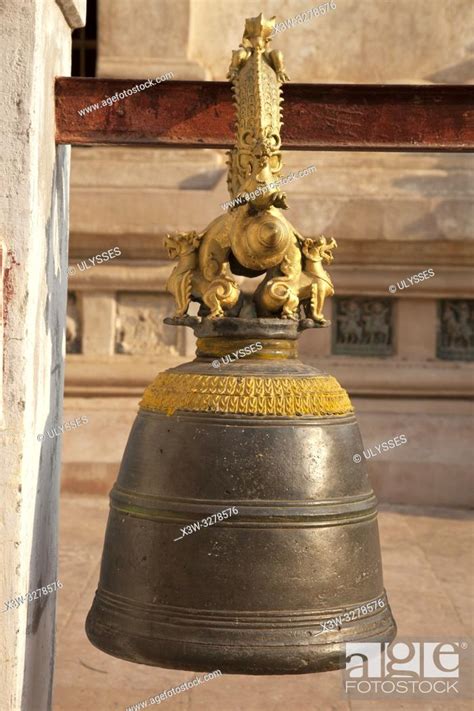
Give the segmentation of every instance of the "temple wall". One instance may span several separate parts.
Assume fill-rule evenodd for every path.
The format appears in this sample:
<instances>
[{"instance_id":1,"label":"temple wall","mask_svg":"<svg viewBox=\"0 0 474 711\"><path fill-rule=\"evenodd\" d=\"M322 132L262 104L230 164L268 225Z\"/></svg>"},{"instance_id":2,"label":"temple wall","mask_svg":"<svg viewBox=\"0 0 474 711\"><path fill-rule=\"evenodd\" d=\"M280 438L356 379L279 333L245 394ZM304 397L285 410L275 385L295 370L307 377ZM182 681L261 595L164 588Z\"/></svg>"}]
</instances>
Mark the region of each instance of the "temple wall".
<instances>
[{"instance_id":1,"label":"temple wall","mask_svg":"<svg viewBox=\"0 0 474 711\"><path fill-rule=\"evenodd\" d=\"M473 376L472 225L472 157L458 154L295 152L285 154L285 172L315 164L316 172L288 186L289 218L306 236L333 235L339 244L331 270L338 297L325 306L333 327L304 334L300 349L305 360L334 374L354 398L366 447L378 444L404 431L409 441L404 447L366 462L381 501L463 506L469 504L470 425ZM68 346L65 411L70 418L86 413L90 424L64 436L63 485L66 490L107 492L113 483L140 395L157 372L193 356L193 337L160 323L173 308L164 286L171 267L161 242L168 231L201 229L222 211L220 205L227 200L225 154L220 151L160 150L145 148L96 147L73 149L72 171ZM293 82L418 83L461 83L472 81L474 61L467 17L472 10L471 0L358 1L337 0L335 10L277 34L274 44L282 50ZM241 37L244 18L263 12L282 21L312 7L302 2L246 2L231 4L218 0L99 0L98 76L148 78L172 70L175 79L225 79L231 52ZM118 247L121 255L105 264L81 271L77 265L103 251ZM428 271L429 277L411 286L408 277Z\"/></svg>"}]
</instances>

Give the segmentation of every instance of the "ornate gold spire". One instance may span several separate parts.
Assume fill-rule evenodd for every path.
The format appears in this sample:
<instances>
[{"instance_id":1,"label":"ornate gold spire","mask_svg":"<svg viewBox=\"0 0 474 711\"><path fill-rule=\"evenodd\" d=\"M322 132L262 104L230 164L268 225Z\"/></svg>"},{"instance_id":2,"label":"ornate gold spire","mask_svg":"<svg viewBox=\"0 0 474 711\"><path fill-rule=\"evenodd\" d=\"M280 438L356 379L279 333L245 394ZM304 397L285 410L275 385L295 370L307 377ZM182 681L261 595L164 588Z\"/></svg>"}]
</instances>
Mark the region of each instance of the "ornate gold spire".
<instances>
[{"instance_id":1,"label":"ornate gold spire","mask_svg":"<svg viewBox=\"0 0 474 711\"><path fill-rule=\"evenodd\" d=\"M213 319L225 316L272 317L299 320L302 328L328 325L322 311L325 298L334 293L331 279L322 266L332 261L332 249L337 246L335 241L304 239L282 214L281 209L287 209L286 196L278 187L282 172L281 138L282 114L282 85L287 79L281 51L269 49L275 18L267 19L261 14L257 17L247 19L241 45L233 53L228 75L232 84L236 109L236 144L229 153L228 188L233 202L227 213L216 219L201 233L194 232L168 236L165 243L171 256L179 261L166 285L177 301L177 311L172 323L193 325L197 320L186 315L191 299L201 304L200 317ZM233 274L251 276L266 275L251 299L243 296Z\"/></svg>"},{"instance_id":2,"label":"ornate gold spire","mask_svg":"<svg viewBox=\"0 0 474 711\"><path fill-rule=\"evenodd\" d=\"M261 13L257 18L247 19L242 42L239 49L233 52L228 78L232 81L236 110L236 120L237 133L235 146L230 152L228 184L230 195L234 199L243 193L252 193L260 187L269 185L280 177L282 165L280 148L281 144L281 85L287 78L283 65L283 59L281 53L275 50L269 51L267 47L271 41L270 37L275 23L275 17L267 21ZM269 195L265 193L262 200L252 201L255 207L266 206ZM286 206L281 196L277 202L282 207Z\"/></svg>"}]
</instances>

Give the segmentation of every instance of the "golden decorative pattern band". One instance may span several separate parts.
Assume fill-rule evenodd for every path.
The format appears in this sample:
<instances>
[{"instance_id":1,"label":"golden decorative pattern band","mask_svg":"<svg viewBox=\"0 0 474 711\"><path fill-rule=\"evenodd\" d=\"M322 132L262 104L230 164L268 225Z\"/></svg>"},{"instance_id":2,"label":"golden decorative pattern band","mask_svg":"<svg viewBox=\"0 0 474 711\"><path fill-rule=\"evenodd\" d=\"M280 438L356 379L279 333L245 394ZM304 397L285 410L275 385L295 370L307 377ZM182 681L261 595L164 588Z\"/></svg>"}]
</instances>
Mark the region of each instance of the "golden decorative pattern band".
<instances>
[{"instance_id":1,"label":"golden decorative pattern band","mask_svg":"<svg viewBox=\"0 0 474 711\"><path fill-rule=\"evenodd\" d=\"M354 411L347 393L333 376L286 377L229 376L193 374L167 371L158 375L154 382L146 389L139 407L144 410L164 413L171 415L176 411L213 412L233 414L272 416L344 416Z\"/></svg>"}]
</instances>

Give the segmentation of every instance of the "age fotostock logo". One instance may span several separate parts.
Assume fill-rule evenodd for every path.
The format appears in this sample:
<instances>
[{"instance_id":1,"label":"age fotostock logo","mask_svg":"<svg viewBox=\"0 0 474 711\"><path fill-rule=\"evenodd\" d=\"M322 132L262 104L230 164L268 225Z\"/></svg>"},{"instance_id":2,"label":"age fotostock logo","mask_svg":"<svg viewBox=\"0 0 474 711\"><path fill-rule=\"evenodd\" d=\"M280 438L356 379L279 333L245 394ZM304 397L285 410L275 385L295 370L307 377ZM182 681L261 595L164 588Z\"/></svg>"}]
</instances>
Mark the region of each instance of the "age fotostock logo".
<instances>
[{"instance_id":1,"label":"age fotostock logo","mask_svg":"<svg viewBox=\"0 0 474 711\"><path fill-rule=\"evenodd\" d=\"M355 698L376 698L421 696L425 698L429 695L439 700L444 697L470 697L472 693L472 645L470 641L423 641L401 640L392 643L378 642L362 642L346 643L346 663L343 679L344 693Z\"/></svg>"}]
</instances>

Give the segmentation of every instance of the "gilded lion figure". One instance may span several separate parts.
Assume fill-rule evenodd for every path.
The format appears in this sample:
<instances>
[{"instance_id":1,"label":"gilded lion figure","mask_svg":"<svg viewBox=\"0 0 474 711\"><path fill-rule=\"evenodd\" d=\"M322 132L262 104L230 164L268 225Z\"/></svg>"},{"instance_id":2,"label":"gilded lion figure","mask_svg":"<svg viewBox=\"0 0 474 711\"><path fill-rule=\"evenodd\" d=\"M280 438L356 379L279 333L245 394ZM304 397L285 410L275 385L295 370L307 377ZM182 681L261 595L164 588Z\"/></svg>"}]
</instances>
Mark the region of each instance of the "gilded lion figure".
<instances>
[{"instance_id":1,"label":"gilded lion figure","mask_svg":"<svg viewBox=\"0 0 474 711\"><path fill-rule=\"evenodd\" d=\"M240 291L230 271L227 262L216 266L211 271L210 278L206 279L205 270L199 269L199 248L203 235L192 230L191 232L181 232L175 235L166 235L165 244L170 257L178 261L169 278L166 287L169 292L174 296L176 304L175 318L179 319L184 317L187 313L189 305L192 300L202 303L209 309L208 318L218 318L224 316L224 308L230 308L237 303Z\"/></svg>"},{"instance_id":2,"label":"gilded lion figure","mask_svg":"<svg viewBox=\"0 0 474 711\"><path fill-rule=\"evenodd\" d=\"M328 323L324 316L323 311L325 299L334 295L334 288L329 273L324 269L323 264L331 264L333 260L332 250L337 247L336 240L332 239L328 242L323 234L318 240L305 239L302 246L302 253L304 257L304 264L302 273L300 277L298 292L298 298L304 305L306 301L306 314L318 324L324 325Z\"/></svg>"}]
</instances>

